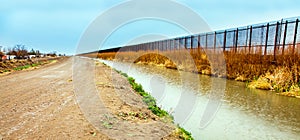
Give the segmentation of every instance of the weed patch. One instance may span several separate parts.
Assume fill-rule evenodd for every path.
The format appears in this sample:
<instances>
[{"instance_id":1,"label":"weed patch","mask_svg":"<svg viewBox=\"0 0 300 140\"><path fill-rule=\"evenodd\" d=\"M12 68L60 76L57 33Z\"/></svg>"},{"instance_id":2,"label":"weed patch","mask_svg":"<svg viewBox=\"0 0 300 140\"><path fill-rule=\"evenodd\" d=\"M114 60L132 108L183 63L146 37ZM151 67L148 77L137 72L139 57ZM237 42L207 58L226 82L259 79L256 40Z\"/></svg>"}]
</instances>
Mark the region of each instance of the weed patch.
<instances>
[{"instance_id":1,"label":"weed patch","mask_svg":"<svg viewBox=\"0 0 300 140\"><path fill-rule=\"evenodd\" d=\"M18 71L30 68L31 67L33 66L29 65L26 65L24 66L20 66L13 69L13 70Z\"/></svg>"},{"instance_id":2,"label":"weed patch","mask_svg":"<svg viewBox=\"0 0 300 140\"><path fill-rule=\"evenodd\" d=\"M187 131L183 128L178 125L179 132L178 130L179 136L180 138L186 140L194 140L191 135L191 133Z\"/></svg>"},{"instance_id":3,"label":"weed patch","mask_svg":"<svg viewBox=\"0 0 300 140\"><path fill-rule=\"evenodd\" d=\"M141 84L136 83L134 78L133 77L129 77L127 74L122 72L115 69L113 69L117 72L127 78L127 79L132 87L137 93L143 97L143 101L148 105L148 109L151 110L152 113L161 118L167 118L165 119L170 120L173 122L174 119L173 116L169 115L169 113L163 110L159 107L156 105L156 101L154 97L152 97L149 93L145 92ZM187 131L183 128L181 128L178 124L178 128L176 129L176 133L179 137L180 138L186 140L193 140L191 133ZM123 113L122 115L124 115ZM129 115L131 115L130 113ZM135 113L134 115L136 115Z\"/></svg>"}]
</instances>

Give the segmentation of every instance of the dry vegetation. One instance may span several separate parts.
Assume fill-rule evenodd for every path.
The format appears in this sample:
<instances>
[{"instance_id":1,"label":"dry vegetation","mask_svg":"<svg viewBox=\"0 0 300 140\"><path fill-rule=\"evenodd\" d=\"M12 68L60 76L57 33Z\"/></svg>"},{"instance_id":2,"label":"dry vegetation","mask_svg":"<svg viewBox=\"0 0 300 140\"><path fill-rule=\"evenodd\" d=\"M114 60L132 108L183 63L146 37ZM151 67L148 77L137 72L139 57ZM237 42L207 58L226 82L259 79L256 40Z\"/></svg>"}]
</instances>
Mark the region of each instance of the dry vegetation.
<instances>
[{"instance_id":1,"label":"dry vegetation","mask_svg":"<svg viewBox=\"0 0 300 140\"><path fill-rule=\"evenodd\" d=\"M18 60L18 59L4 61L0 61L0 76L3 73L9 73L13 71L17 71L30 68L33 67L35 67L46 64L53 62L59 58L36 58L34 59L22 59Z\"/></svg>"},{"instance_id":2,"label":"dry vegetation","mask_svg":"<svg viewBox=\"0 0 300 140\"><path fill-rule=\"evenodd\" d=\"M257 48L249 53L249 50L242 49L225 51L226 52L215 50L206 50L196 49L188 51L184 50L164 51L155 51L123 52L114 53L116 52L98 54L98 58L111 60L115 59L119 61L123 61L153 65L163 66L168 68L194 72L202 74L221 77L225 77L229 79L234 79L238 81L246 81L249 88L255 88L269 90L273 90L283 95L300 97L300 66L299 55L293 54L289 46L285 51L285 55L276 55L276 59L274 59L274 55L263 55L263 48ZM299 43L296 48L300 47ZM282 52L276 51L280 54Z\"/></svg>"}]
</instances>

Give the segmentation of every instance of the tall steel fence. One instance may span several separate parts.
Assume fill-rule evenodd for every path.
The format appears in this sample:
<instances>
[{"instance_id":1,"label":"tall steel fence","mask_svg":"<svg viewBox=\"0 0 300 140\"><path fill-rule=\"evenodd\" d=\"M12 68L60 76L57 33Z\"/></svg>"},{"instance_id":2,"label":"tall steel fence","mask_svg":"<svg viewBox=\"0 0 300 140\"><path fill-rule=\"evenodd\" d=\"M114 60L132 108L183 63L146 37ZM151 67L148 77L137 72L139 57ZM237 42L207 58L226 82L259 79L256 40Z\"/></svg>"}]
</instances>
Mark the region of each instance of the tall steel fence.
<instances>
[{"instance_id":1,"label":"tall steel fence","mask_svg":"<svg viewBox=\"0 0 300 140\"><path fill-rule=\"evenodd\" d=\"M252 53L264 55L273 55L274 58L278 55L300 54L300 36L299 17L296 18L282 19L283 20L266 23L247 26L238 28L219 31L205 33L163 40L133 45L127 46L122 47L121 51L152 51L156 50L163 51L168 51L184 49L220 49L224 51L229 51L239 53Z\"/></svg>"}]
</instances>

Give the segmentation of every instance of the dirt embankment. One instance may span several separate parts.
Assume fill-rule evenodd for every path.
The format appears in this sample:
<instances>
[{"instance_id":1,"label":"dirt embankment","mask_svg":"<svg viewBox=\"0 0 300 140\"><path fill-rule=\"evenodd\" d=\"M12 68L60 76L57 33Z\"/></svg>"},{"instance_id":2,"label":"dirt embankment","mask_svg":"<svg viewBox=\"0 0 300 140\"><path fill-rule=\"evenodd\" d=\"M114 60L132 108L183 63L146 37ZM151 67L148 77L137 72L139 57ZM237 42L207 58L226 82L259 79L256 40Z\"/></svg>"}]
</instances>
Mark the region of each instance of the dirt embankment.
<instances>
[{"instance_id":1,"label":"dirt embankment","mask_svg":"<svg viewBox=\"0 0 300 140\"><path fill-rule=\"evenodd\" d=\"M59 59L64 59L61 57L52 57L50 58L41 58L23 59L20 60L16 59L10 60L0 61L0 74L3 73L7 73L15 71L17 71L34 67L36 67L50 63L54 62Z\"/></svg>"},{"instance_id":2,"label":"dirt embankment","mask_svg":"<svg viewBox=\"0 0 300 140\"><path fill-rule=\"evenodd\" d=\"M147 139L149 138L156 139L160 138L165 139L193 139L185 133L189 133L182 129L177 127L173 122L172 118L162 110L158 108L151 110L148 102L152 99L149 95L145 92L141 93L143 87L136 87L140 85L135 83L132 85L128 80L125 73L119 73L112 69L108 66L103 65L102 63L96 62L96 80L95 78L97 89L102 92L99 95L103 101L105 105L115 116L117 121L114 122L110 122L111 128L112 128L117 126L119 130L127 130L126 125L123 125L123 121L124 122L143 127L135 127L143 130L137 129L131 132L132 136L126 138L133 139ZM138 92L135 88L133 91L132 87L135 87L140 90ZM114 137L118 139L122 137L120 137ZM140 94L147 94L143 96ZM113 135L113 133L110 134Z\"/></svg>"}]
</instances>

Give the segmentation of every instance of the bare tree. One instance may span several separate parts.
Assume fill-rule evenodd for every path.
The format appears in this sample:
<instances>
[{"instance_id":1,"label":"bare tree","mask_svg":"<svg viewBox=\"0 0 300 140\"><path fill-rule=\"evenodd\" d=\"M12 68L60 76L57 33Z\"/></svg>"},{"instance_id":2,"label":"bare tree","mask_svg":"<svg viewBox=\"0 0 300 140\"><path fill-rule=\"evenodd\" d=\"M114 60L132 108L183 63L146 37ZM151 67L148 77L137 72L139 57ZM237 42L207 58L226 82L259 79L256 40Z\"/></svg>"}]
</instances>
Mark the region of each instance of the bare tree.
<instances>
[{"instance_id":1,"label":"bare tree","mask_svg":"<svg viewBox=\"0 0 300 140\"><path fill-rule=\"evenodd\" d=\"M26 45L22 45L18 44L19 45L15 45L14 49L16 53L17 54L15 54L18 59L24 59L27 55L28 57L28 51L25 46Z\"/></svg>"},{"instance_id":2,"label":"bare tree","mask_svg":"<svg viewBox=\"0 0 300 140\"><path fill-rule=\"evenodd\" d=\"M6 54L11 55L16 55L16 52L14 48L9 48L11 47L7 48L8 53Z\"/></svg>"}]
</instances>

